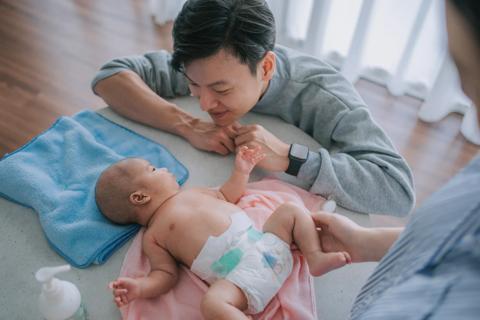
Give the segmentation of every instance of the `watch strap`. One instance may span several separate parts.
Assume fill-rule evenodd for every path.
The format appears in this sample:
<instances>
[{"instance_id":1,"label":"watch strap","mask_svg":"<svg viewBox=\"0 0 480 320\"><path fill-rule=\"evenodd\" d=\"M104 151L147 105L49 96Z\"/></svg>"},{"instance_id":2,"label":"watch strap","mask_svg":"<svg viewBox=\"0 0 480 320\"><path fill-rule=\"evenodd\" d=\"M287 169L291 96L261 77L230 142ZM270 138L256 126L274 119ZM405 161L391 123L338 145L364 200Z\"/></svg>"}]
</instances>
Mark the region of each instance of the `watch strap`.
<instances>
[{"instance_id":1,"label":"watch strap","mask_svg":"<svg viewBox=\"0 0 480 320\"><path fill-rule=\"evenodd\" d=\"M285 172L290 175L295 176L297 176L299 172L301 167L306 161L308 157L308 150L305 146L296 144L292 144L290 147L288 156L289 158L289 164L287 169ZM292 149L295 145L296 147L300 146L306 149L307 153L304 158L300 158L296 156L292 153Z\"/></svg>"},{"instance_id":2,"label":"watch strap","mask_svg":"<svg viewBox=\"0 0 480 320\"><path fill-rule=\"evenodd\" d=\"M294 159L290 159L288 168L287 169L285 172L290 175L295 176L297 176L299 171L301 167L304 162L299 161Z\"/></svg>"}]
</instances>

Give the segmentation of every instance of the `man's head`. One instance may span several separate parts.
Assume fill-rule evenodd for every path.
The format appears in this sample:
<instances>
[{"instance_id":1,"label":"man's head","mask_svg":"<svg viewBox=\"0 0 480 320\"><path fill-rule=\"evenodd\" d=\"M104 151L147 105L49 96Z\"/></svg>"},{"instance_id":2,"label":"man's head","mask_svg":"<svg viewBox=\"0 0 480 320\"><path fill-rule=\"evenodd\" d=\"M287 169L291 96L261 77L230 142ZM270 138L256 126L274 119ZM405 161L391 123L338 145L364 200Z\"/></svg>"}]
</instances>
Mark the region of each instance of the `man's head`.
<instances>
[{"instance_id":1,"label":"man's head","mask_svg":"<svg viewBox=\"0 0 480 320\"><path fill-rule=\"evenodd\" d=\"M183 72L189 80L191 93L200 99L200 104L203 110L208 112L216 124L222 126L229 125L249 111L257 102L266 89L275 69L275 56L272 51L275 43L275 23L272 13L264 0L191 0L186 2L176 19L173 30L174 50L172 60L172 65L175 69Z\"/></svg>"},{"instance_id":2,"label":"man's head","mask_svg":"<svg viewBox=\"0 0 480 320\"><path fill-rule=\"evenodd\" d=\"M174 175L164 168L157 169L151 165L148 161L137 158L127 158L116 163L107 168L100 176L96 184L95 193L95 198L98 206L103 215L113 222L120 224L137 223L145 225L158 206L174 192L178 192L179 186Z\"/></svg>"}]
</instances>

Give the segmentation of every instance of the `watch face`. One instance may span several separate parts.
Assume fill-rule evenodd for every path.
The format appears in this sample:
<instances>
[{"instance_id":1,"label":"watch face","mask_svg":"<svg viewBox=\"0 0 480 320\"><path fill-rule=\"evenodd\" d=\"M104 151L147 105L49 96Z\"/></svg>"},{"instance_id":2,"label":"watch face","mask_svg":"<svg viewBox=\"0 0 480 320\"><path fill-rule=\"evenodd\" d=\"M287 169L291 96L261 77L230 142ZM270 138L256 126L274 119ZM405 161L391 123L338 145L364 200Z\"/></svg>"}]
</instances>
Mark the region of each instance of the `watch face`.
<instances>
[{"instance_id":1,"label":"watch face","mask_svg":"<svg viewBox=\"0 0 480 320\"><path fill-rule=\"evenodd\" d=\"M306 146L298 144L292 144L290 151L290 156L298 159L305 160L307 159L309 150Z\"/></svg>"}]
</instances>

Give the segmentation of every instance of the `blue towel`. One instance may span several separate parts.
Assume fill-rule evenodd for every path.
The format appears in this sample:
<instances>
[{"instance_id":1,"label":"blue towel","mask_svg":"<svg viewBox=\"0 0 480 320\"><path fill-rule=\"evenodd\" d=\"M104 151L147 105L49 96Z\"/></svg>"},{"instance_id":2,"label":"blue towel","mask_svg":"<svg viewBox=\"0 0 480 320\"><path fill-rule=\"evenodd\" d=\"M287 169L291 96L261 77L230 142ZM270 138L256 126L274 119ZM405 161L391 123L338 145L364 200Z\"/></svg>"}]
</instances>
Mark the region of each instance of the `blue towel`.
<instances>
[{"instance_id":1,"label":"blue towel","mask_svg":"<svg viewBox=\"0 0 480 320\"><path fill-rule=\"evenodd\" d=\"M95 202L94 191L96 181L102 171L113 163L126 157L142 157L158 167L166 167L176 175L178 181L181 185L188 177L188 171L166 148L150 140L112 122L92 111L83 111L72 117L61 117L50 128L16 151L3 157L0 161L0 195L35 210L39 215L41 225L50 244L63 258L76 267L85 268L93 263L102 264L123 244L138 231L139 225L120 226L110 223L99 211Z\"/></svg>"}]
</instances>

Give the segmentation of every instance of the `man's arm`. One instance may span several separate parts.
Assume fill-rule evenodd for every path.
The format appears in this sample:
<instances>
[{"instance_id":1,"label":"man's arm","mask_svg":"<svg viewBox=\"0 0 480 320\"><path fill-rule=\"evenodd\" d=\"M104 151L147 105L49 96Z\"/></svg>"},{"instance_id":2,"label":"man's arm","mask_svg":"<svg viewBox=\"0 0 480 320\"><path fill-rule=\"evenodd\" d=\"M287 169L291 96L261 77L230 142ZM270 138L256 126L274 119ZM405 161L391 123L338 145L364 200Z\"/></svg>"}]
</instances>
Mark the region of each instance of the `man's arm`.
<instances>
[{"instance_id":1,"label":"man's arm","mask_svg":"<svg viewBox=\"0 0 480 320\"><path fill-rule=\"evenodd\" d=\"M310 191L314 193L333 197L342 207L361 212L379 214L387 214L397 216L405 216L412 210L415 203L415 195L413 187L413 176L404 158L396 151L391 142L382 129L375 123L366 107L350 108L338 99L336 105L332 103L331 109L337 109L336 115L324 113L325 117L331 120L328 124L318 119L321 109L310 115L317 119L316 123L313 128L305 127L306 132L310 131L315 139L320 142L321 146L318 150L311 150L308 158L299 171L297 178L311 183ZM302 114L302 127L307 121Z\"/></svg>"},{"instance_id":2,"label":"man's arm","mask_svg":"<svg viewBox=\"0 0 480 320\"><path fill-rule=\"evenodd\" d=\"M189 140L188 136L193 130L193 125L196 119L193 116L182 110L174 104L169 102L153 92L137 74L132 71L122 71L114 75L98 82L94 88L95 92L113 109L120 114L125 117L144 124L176 134Z\"/></svg>"},{"instance_id":3,"label":"man's arm","mask_svg":"<svg viewBox=\"0 0 480 320\"><path fill-rule=\"evenodd\" d=\"M197 148L222 154L227 154L234 150L233 140L229 135L233 135L233 131L228 128L221 128L210 122L203 121L193 116L165 99L177 96L184 96L189 94L188 83L184 75L173 70L170 64L171 56L164 50L143 55L127 57L113 60L103 66L92 82L92 89L97 94L114 110L120 114L135 121L178 135L184 138Z\"/></svg>"},{"instance_id":4,"label":"man's arm","mask_svg":"<svg viewBox=\"0 0 480 320\"><path fill-rule=\"evenodd\" d=\"M412 174L405 160L395 149L387 135L372 118L365 104L350 83L330 67L318 70L318 65L312 64L310 69L308 64L301 67L309 72L304 83L284 84L273 95L275 99L271 98L254 111L277 116L298 127L311 136L320 144L319 148L310 150L307 161L301 167L296 178L304 184L308 185L310 192L332 198L342 207L359 212L405 216L411 211L415 202ZM267 146L277 155L275 163L268 163L271 171L274 164L277 171L283 171L288 165L287 149L285 143L299 142L295 141L279 142L277 138L269 139L270 135L257 127L257 133L253 131L256 141ZM287 158L287 166L282 160ZM258 165L263 167L263 162Z\"/></svg>"},{"instance_id":5,"label":"man's arm","mask_svg":"<svg viewBox=\"0 0 480 320\"><path fill-rule=\"evenodd\" d=\"M372 120L367 109L363 107L352 110L339 102L338 112L329 115L320 108L302 108L310 111L300 114L301 122L297 125L315 138L322 146L317 150L310 150L307 161L303 164L296 178L310 185L310 191L323 196L332 198L343 207L352 210L367 213L387 214L401 216L408 214L413 207L415 200L412 175L408 166L405 161L396 151L385 134ZM237 129L238 135L235 139L236 146L260 146L268 156L258 165L266 170L283 172L289 167L288 151L290 145L280 140L263 127L259 125L247 125ZM335 111L335 104L331 103L328 108Z\"/></svg>"},{"instance_id":6,"label":"man's arm","mask_svg":"<svg viewBox=\"0 0 480 320\"><path fill-rule=\"evenodd\" d=\"M317 59L280 46L276 46L277 64L276 76L272 79L268 90L252 111L279 117L287 122L296 126L315 139L321 146L317 149L312 149L305 164L301 168L297 176L303 185L308 185L311 192L327 197L332 197L339 205L355 211L403 216L410 212L415 202L412 174L406 162L399 154L385 133L370 115L365 103L352 84L341 75L337 70ZM286 148L280 147L275 153L286 158ZM279 172L286 166L281 161L277 161ZM288 144L302 142L298 141L283 141Z\"/></svg>"}]
</instances>

